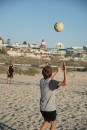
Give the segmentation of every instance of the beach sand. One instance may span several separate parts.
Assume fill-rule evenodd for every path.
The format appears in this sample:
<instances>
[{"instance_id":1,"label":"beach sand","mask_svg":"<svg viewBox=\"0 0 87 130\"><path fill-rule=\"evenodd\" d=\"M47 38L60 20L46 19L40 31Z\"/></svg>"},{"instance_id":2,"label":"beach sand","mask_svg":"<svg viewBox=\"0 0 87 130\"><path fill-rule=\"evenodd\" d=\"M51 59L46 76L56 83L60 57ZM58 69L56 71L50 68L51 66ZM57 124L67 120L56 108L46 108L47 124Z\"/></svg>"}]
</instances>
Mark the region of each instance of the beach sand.
<instances>
[{"instance_id":1,"label":"beach sand","mask_svg":"<svg viewBox=\"0 0 87 130\"><path fill-rule=\"evenodd\" d=\"M12 84L6 84L6 74L0 74L0 130L39 130L41 125L43 121L43 119L41 115L39 106L40 96L39 82L42 77L41 73L35 76L31 76L17 75L15 74L13 79ZM57 116L56 122L57 124L57 130L87 130L87 72L79 72L73 71L67 73L68 77L68 85L65 87L60 87L56 92L56 98ZM60 76L55 79L62 80L62 73ZM49 125L48 129L50 127Z\"/></svg>"}]
</instances>

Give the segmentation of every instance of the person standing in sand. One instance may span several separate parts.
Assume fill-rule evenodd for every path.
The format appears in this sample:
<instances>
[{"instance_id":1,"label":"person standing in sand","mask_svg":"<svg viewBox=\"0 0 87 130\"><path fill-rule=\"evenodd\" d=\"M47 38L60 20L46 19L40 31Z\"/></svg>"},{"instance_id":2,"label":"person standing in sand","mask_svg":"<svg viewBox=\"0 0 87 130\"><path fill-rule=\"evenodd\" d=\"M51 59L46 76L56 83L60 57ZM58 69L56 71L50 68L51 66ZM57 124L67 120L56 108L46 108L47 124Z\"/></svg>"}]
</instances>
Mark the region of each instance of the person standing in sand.
<instances>
[{"instance_id":1,"label":"person standing in sand","mask_svg":"<svg viewBox=\"0 0 87 130\"><path fill-rule=\"evenodd\" d=\"M55 130L56 128L56 121L55 123L56 117L56 113L55 98L55 90L59 88L59 86L66 86L67 82L66 71L66 67L64 62L63 65L63 69L62 69L64 74L64 78L63 81L59 81L55 80L55 76L57 76L61 70L59 67L57 71L54 75L53 77L52 74L52 70L51 66L46 66L42 69L42 73L43 77L40 81L40 90L41 94L40 103L40 110L42 115L44 119L44 121L40 129L41 130L45 130L48 126L49 122L51 124L50 129L51 130Z\"/></svg>"},{"instance_id":2,"label":"person standing in sand","mask_svg":"<svg viewBox=\"0 0 87 130\"><path fill-rule=\"evenodd\" d=\"M9 67L8 66L7 77L7 83L10 83L11 84L14 73L14 67L12 63L12 62L11 60Z\"/></svg>"}]
</instances>

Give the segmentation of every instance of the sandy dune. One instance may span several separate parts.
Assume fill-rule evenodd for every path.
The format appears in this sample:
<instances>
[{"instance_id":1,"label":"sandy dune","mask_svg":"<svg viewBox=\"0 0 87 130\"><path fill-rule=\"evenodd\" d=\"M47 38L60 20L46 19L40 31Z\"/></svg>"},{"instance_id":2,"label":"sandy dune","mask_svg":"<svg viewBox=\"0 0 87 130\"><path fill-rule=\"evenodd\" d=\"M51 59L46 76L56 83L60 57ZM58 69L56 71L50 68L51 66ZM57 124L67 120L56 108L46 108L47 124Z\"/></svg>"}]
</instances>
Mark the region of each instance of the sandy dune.
<instances>
[{"instance_id":1,"label":"sandy dune","mask_svg":"<svg viewBox=\"0 0 87 130\"><path fill-rule=\"evenodd\" d=\"M41 77L42 79L42 75L30 76L18 75L14 75L13 81L12 84L5 84L6 80L6 75L4 74L0 74L0 130L39 130L41 125L43 121L43 119L40 113L39 106L40 94L39 85L39 81ZM87 130L87 72L78 72L72 71L74 72L69 72L67 73L68 77L68 86L66 87L60 87L56 92L56 96L57 116L57 130ZM62 74L56 79L62 80Z\"/></svg>"}]
</instances>

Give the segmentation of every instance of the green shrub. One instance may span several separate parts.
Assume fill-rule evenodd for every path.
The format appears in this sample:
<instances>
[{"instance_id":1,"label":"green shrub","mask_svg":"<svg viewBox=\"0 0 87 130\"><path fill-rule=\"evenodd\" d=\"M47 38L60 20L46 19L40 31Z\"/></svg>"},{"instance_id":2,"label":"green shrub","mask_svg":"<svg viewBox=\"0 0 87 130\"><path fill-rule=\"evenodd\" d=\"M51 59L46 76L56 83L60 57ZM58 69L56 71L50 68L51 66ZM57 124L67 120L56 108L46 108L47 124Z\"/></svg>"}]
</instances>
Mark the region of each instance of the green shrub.
<instances>
[{"instance_id":1,"label":"green shrub","mask_svg":"<svg viewBox=\"0 0 87 130\"><path fill-rule=\"evenodd\" d=\"M0 51L1 54L7 55L7 51L5 47L2 47L2 49Z\"/></svg>"},{"instance_id":2,"label":"green shrub","mask_svg":"<svg viewBox=\"0 0 87 130\"><path fill-rule=\"evenodd\" d=\"M23 67L15 67L15 72L16 74L20 74L21 75L22 74L32 76L36 76L34 75L39 73L39 69L37 68L28 68L27 66L25 70Z\"/></svg>"},{"instance_id":3,"label":"green shrub","mask_svg":"<svg viewBox=\"0 0 87 130\"><path fill-rule=\"evenodd\" d=\"M7 73L7 66L3 65L4 66L0 65L0 74L5 73Z\"/></svg>"}]
</instances>

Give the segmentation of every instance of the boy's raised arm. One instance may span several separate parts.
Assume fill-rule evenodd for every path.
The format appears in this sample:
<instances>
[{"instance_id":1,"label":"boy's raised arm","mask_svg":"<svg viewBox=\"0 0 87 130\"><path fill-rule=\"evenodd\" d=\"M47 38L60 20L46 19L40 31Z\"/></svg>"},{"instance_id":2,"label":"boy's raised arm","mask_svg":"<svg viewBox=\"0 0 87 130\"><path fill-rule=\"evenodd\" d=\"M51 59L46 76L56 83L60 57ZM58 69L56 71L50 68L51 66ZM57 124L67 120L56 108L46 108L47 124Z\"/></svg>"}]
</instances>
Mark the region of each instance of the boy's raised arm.
<instances>
[{"instance_id":1,"label":"boy's raised arm","mask_svg":"<svg viewBox=\"0 0 87 130\"><path fill-rule=\"evenodd\" d=\"M58 86L66 86L67 85L67 81L66 70L66 66L64 61L63 65L63 69L64 77L63 81L60 82L59 81Z\"/></svg>"},{"instance_id":2,"label":"boy's raised arm","mask_svg":"<svg viewBox=\"0 0 87 130\"><path fill-rule=\"evenodd\" d=\"M51 78L51 79L55 79L57 77L55 76L59 76L58 75L62 70L62 68L58 67L57 70Z\"/></svg>"}]
</instances>

